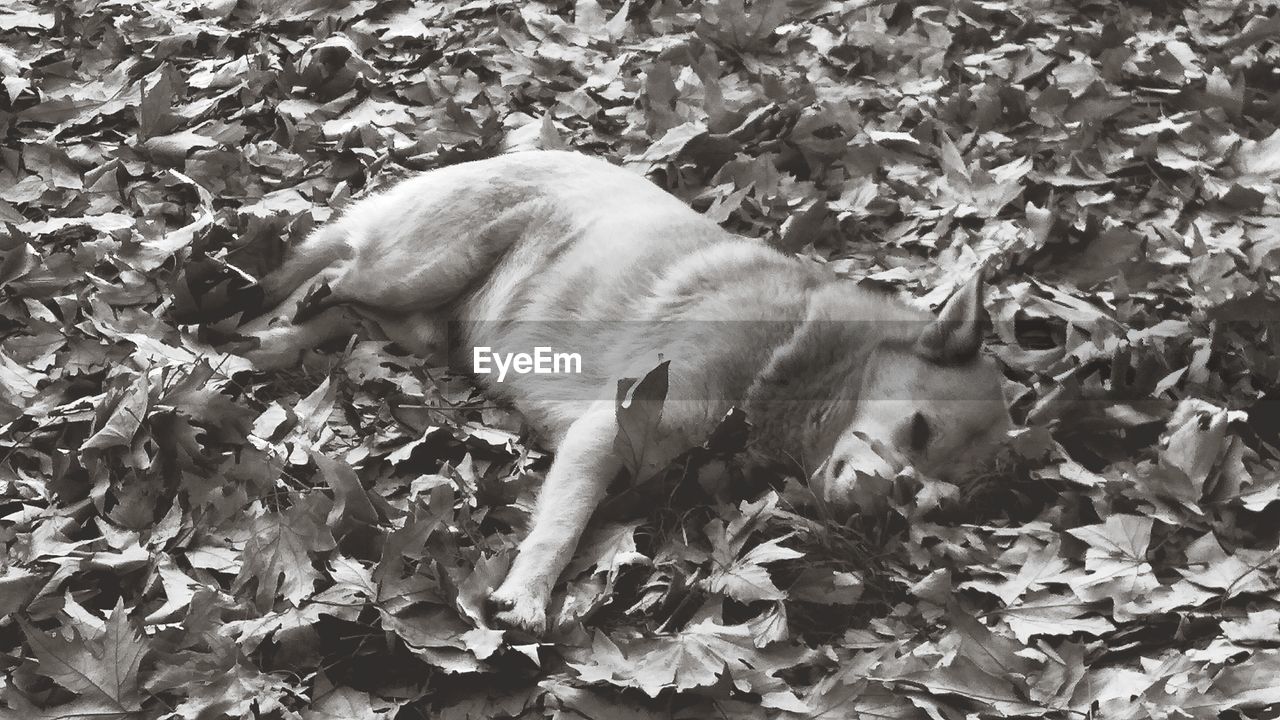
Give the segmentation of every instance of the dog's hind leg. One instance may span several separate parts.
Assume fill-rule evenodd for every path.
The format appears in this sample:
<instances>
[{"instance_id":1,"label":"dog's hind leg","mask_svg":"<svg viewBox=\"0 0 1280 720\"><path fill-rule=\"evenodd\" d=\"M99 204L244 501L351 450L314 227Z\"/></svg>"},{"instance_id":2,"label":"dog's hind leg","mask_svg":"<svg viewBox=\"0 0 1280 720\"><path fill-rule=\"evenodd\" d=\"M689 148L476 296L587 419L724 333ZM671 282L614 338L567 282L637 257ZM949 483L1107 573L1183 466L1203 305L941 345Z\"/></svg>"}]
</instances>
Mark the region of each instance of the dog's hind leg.
<instances>
[{"instance_id":1,"label":"dog's hind leg","mask_svg":"<svg viewBox=\"0 0 1280 720\"><path fill-rule=\"evenodd\" d=\"M321 268L321 277L306 277L269 312L250 321L238 330L239 334L257 342L255 346L240 350L239 354L252 361L257 368L263 370L279 369L298 364L304 352L324 343L355 332L360 328L361 316L348 305L304 302L308 295L325 280L326 268ZM295 323L299 310L309 305L309 314Z\"/></svg>"},{"instance_id":2,"label":"dog's hind leg","mask_svg":"<svg viewBox=\"0 0 1280 720\"><path fill-rule=\"evenodd\" d=\"M347 241L346 233L340 222L322 227L296 247L291 249L282 265L265 276L258 282L264 293L263 307L268 314L279 315L276 310L292 295L315 279L328 268L334 267L351 256L351 249ZM293 308L286 308L291 313Z\"/></svg>"},{"instance_id":3,"label":"dog's hind leg","mask_svg":"<svg viewBox=\"0 0 1280 720\"><path fill-rule=\"evenodd\" d=\"M438 363L448 363L451 341L458 340L450 338L449 323L443 315L433 312L395 313L383 312L360 306L359 314L373 322L385 337L413 355L426 361Z\"/></svg>"},{"instance_id":4,"label":"dog's hind leg","mask_svg":"<svg viewBox=\"0 0 1280 720\"><path fill-rule=\"evenodd\" d=\"M536 226L546 211L540 203L528 200L510 202L506 207L490 208L455 190L433 187L449 176L429 174L419 180L433 180L432 185L417 188L417 194L403 198L398 188L352 210L343 221L350 230L349 255L337 264L343 269L332 281L333 302L352 302L366 308L401 314L435 311L452 304L491 281L494 272L518 249L532 224ZM523 249L529 267L552 250L539 244ZM397 211L411 220L387 221L384 217L394 218ZM400 208L407 204L415 207L411 214Z\"/></svg>"},{"instance_id":5,"label":"dog's hind leg","mask_svg":"<svg viewBox=\"0 0 1280 720\"><path fill-rule=\"evenodd\" d=\"M262 370L281 369L299 364L303 353L331 340L354 334L359 329L361 317L350 308L345 306L335 306L326 309L302 323L282 322L251 333L250 337L258 341L257 347L240 353L253 362L256 368Z\"/></svg>"}]
</instances>

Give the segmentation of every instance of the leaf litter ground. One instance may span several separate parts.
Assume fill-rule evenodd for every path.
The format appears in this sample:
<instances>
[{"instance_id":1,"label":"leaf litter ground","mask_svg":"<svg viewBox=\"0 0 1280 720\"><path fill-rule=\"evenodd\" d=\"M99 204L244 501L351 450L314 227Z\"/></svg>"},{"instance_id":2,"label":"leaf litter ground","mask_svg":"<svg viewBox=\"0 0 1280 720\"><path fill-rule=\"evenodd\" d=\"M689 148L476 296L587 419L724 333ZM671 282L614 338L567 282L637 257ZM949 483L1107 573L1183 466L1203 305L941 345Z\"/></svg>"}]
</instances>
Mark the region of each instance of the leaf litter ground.
<instances>
[{"instance_id":1,"label":"leaf litter ground","mask_svg":"<svg viewBox=\"0 0 1280 720\"><path fill-rule=\"evenodd\" d=\"M1280 703L1280 452L1277 263L1280 258L1280 95L1276 94L1280 17L1273 3L870 2L372 2L11 2L0 8L0 285L0 647L0 715L33 718L937 717L1271 717ZM489 405L465 382L366 339L309 358L299 371L265 376L217 350L253 299L250 281L347 200L416 170L523 147L574 148L626 162L729 228L935 304L981 266L995 279L989 303L1020 429L1001 471L963 488L914 477L884 481L882 512L843 525L823 516L797 478L748 476L726 432L662 479L617 492L581 547L554 613L560 627L543 641L488 626L483 600L505 571L548 461L509 411Z\"/></svg>"}]
</instances>

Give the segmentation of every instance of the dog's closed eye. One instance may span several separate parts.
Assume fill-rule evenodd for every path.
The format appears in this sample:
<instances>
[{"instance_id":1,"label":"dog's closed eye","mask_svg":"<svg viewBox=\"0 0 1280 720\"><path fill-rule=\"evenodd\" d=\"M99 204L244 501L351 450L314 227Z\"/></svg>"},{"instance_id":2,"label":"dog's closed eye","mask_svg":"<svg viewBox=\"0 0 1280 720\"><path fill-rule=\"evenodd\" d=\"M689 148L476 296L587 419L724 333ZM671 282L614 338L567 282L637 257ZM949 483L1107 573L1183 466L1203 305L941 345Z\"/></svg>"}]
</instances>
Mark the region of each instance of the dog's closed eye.
<instances>
[{"instance_id":1,"label":"dog's closed eye","mask_svg":"<svg viewBox=\"0 0 1280 720\"><path fill-rule=\"evenodd\" d=\"M932 429L927 419L921 412L915 412L911 421L910 436L910 446L913 451L922 452L927 448L932 437Z\"/></svg>"}]
</instances>

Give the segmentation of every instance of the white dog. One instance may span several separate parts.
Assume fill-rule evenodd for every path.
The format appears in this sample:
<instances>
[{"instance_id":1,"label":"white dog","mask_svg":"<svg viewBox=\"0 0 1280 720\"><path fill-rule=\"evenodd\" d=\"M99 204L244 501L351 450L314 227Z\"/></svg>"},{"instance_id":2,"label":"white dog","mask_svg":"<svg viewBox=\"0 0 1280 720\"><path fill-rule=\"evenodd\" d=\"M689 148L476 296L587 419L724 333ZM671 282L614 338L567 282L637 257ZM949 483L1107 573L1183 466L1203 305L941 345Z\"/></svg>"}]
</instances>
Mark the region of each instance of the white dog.
<instances>
[{"instance_id":1,"label":"white dog","mask_svg":"<svg viewBox=\"0 0 1280 720\"><path fill-rule=\"evenodd\" d=\"M260 368L286 367L324 340L352 332L357 320L374 321L390 339L423 356L446 351L469 368L477 346L507 359L548 347L581 356L581 372L520 372L512 366L499 383L494 374L475 374L491 395L514 404L555 454L529 531L506 578L491 598L500 621L540 634L550 595L594 509L623 462L615 450L617 380L642 377L663 359L670 360L668 397L661 421L661 439L645 452L660 462L701 441L732 406L745 410L763 452L823 469L816 478L826 499L838 505L856 494L858 473L886 456L930 474L952 476L988 459L1010 424L995 362L981 354L981 286L976 278L950 299L936 318L752 240L730 234L636 174L597 159L566 152L525 152L433 170L362 199L295 249L284 265L262 282L271 311L249 323L243 331L260 342L247 356ZM313 300L309 317L294 314L309 291Z\"/></svg>"}]
</instances>

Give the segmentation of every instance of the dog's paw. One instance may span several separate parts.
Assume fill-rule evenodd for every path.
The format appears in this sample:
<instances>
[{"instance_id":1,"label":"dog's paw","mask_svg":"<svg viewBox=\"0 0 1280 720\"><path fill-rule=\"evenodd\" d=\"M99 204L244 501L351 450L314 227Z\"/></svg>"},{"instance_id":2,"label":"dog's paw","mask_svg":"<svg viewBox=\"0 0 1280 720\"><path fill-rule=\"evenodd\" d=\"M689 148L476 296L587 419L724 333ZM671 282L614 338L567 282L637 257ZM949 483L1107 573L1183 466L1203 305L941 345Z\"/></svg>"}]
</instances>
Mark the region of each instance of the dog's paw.
<instances>
[{"instance_id":1,"label":"dog's paw","mask_svg":"<svg viewBox=\"0 0 1280 720\"><path fill-rule=\"evenodd\" d=\"M488 600L491 616L500 625L525 631L535 636L542 636L546 630L547 599L522 587L513 587L505 583L501 587L493 592Z\"/></svg>"},{"instance_id":2,"label":"dog's paw","mask_svg":"<svg viewBox=\"0 0 1280 720\"><path fill-rule=\"evenodd\" d=\"M301 363L304 351L291 342L291 328L274 328L249 334L234 350L238 355L250 361L256 369L266 371L295 367Z\"/></svg>"}]
</instances>

